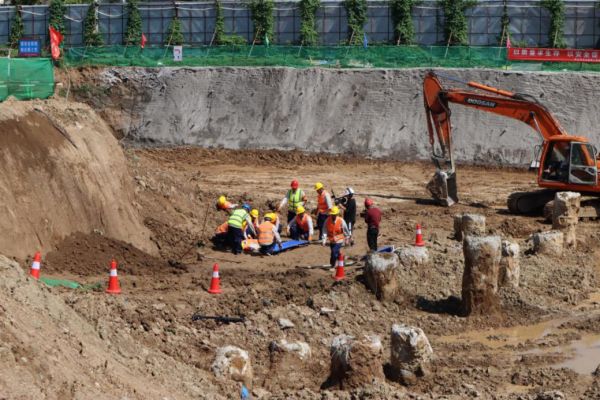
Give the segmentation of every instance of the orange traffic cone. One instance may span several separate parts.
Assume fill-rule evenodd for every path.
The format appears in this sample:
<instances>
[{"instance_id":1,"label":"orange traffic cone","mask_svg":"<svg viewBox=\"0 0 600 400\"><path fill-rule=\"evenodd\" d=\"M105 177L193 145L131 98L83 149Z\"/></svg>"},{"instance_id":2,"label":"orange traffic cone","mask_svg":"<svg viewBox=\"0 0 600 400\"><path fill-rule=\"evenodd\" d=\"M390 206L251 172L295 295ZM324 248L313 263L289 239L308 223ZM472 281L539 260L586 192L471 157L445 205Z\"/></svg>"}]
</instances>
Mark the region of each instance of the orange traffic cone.
<instances>
[{"instance_id":1,"label":"orange traffic cone","mask_svg":"<svg viewBox=\"0 0 600 400\"><path fill-rule=\"evenodd\" d=\"M114 259L111 261L110 270L110 274L109 278L108 287L106 291L106 293L113 294L120 294L121 290L118 278L117 271L117 263Z\"/></svg>"},{"instance_id":2,"label":"orange traffic cone","mask_svg":"<svg viewBox=\"0 0 600 400\"><path fill-rule=\"evenodd\" d=\"M220 284L219 267L217 263L216 262L213 266L212 278L211 279L210 287L208 291L211 294L218 294L222 293L222 292L220 288Z\"/></svg>"},{"instance_id":3,"label":"orange traffic cone","mask_svg":"<svg viewBox=\"0 0 600 400\"><path fill-rule=\"evenodd\" d=\"M342 252L340 252L338 257L335 276L332 278L336 281L344 280L345 276L344 263L344 256Z\"/></svg>"},{"instance_id":4,"label":"orange traffic cone","mask_svg":"<svg viewBox=\"0 0 600 400\"><path fill-rule=\"evenodd\" d=\"M35 253L31 267L30 272L30 276L34 278L35 279L39 279L40 277L41 256L40 252L39 251Z\"/></svg>"},{"instance_id":5,"label":"orange traffic cone","mask_svg":"<svg viewBox=\"0 0 600 400\"><path fill-rule=\"evenodd\" d=\"M424 243L423 238L421 227L420 223L419 225L418 223L416 226L416 238L414 246L415 245L420 247L425 245L425 241Z\"/></svg>"}]
</instances>

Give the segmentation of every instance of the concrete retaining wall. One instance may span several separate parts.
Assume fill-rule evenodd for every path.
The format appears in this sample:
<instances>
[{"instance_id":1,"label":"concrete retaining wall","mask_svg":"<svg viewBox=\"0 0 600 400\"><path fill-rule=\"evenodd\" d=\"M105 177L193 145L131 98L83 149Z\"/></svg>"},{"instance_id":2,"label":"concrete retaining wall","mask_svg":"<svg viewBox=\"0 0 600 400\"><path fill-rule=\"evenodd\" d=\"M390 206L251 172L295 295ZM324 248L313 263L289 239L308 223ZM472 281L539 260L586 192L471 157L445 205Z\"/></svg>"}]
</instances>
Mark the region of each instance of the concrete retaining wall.
<instances>
[{"instance_id":1,"label":"concrete retaining wall","mask_svg":"<svg viewBox=\"0 0 600 400\"><path fill-rule=\"evenodd\" d=\"M184 144L233 148L270 148L353 153L374 157L390 157L398 159L428 159L430 154L421 89L425 69L393 70L349 70L266 68L182 68L146 69L104 70L101 78L112 85L126 81L143 91L132 122L123 127L134 140L164 144ZM589 137L593 143L600 143L600 78L599 74L519 72L488 70L445 70L440 72L506 89L534 95L550 109L570 133ZM538 134L520 122L456 105L451 105L455 154L460 162L524 165L531 163L534 145L541 142ZM458 85L445 81L449 87Z\"/></svg>"}]
</instances>

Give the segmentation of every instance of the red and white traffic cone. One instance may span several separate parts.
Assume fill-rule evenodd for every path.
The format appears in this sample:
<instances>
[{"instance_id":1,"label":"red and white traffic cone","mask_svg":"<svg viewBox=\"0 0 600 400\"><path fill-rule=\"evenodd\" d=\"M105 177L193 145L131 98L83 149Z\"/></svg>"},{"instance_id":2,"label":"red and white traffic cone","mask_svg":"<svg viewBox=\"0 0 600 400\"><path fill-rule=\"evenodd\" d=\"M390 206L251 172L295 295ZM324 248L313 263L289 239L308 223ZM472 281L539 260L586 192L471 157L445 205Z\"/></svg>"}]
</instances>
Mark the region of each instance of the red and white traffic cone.
<instances>
[{"instance_id":1,"label":"red and white traffic cone","mask_svg":"<svg viewBox=\"0 0 600 400\"><path fill-rule=\"evenodd\" d=\"M416 226L416 237L415 244L413 245L421 247L425 245L425 241L424 243L423 238L421 227L420 223L419 225L418 223Z\"/></svg>"},{"instance_id":2,"label":"red and white traffic cone","mask_svg":"<svg viewBox=\"0 0 600 400\"><path fill-rule=\"evenodd\" d=\"M31 267L30 272L30 276L34 278L35 279L39 279L40 277L41 258L41 254L39 251L35 253Z\"/></svg>"},{"instance_id":3,"label":"red and white traffic cone","mask_svg":"<svg viewBox=\"0 0 600 400\"><path fill-rule=\"evenodd\" d=\"M210 287L207 291L211 294L218 294L222 293L220 286L219 266L216 262L213 266L212 278L211 279Z\"/></svg>"},{"instance_id":4,"label":"red and white traffic cone","mask_svg":"<svg viewBox=\"0 0 600 400\"><path fill-rule=\"evenodd\" d=\"M118 278L117 269L117 264L116 260L112 259L110 267L110 272L108 286L106 293L113 294L120 294L121 290Z\"/></svg>"},{"instance_id":5,"label":"red and white traffic cone","mask_svg":"<svg viewBox=\"0 0 600 400\"><path fill-rule=\"evenodd\" d=\"M334 277L332 278L336 281L344 280L345 276L344 263L344 256L342 252L340 252L338 258L336 268L336 273Z\"/></svg>"}]
</instances>

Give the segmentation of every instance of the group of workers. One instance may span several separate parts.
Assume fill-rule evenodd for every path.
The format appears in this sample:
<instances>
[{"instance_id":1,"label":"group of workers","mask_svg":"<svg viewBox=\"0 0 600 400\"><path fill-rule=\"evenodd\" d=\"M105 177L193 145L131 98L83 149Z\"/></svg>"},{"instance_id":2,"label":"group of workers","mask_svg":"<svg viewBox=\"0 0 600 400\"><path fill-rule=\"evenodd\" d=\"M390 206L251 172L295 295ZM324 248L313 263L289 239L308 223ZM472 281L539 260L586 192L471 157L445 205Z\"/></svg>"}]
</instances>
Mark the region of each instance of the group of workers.
<instances>
[{"instance_id":1,"label":"group of workers","mask_svg":"<svg viewBox=\"0 0 600 400\"><path fill-rule=\"evenodd\" d=\"M305 209L308 199L304 191L299 188L299 182L294 178L285 196L276 207L264 215L261 222L259 211L246 203L239 205L229 202L225 196L220 196L216 205L217 209L228 213L227 221L217 228L213 241L217 247L230 246L233 253L238 254L242 252L242 241L251 238L257 239L260 248L260 254L271 255L275 248L282 245L281 234L283 227L278 214L287 207L286 232L292 240L313 240L315 228L312 217ZM328 241L331 249L330 264L334 266L342 247L354 245L353 230L356 220L356 202L353 189L348 186L343 196L334 199L321 182L317 182L314 187L317 194L316 221L316 228L319 232L318 240L325 246ZM370 251L376 251L381 217L381 212L370 198L364 200L365 210L365 221L367 225L367 241Z\"/></svg>"}]
</instances>

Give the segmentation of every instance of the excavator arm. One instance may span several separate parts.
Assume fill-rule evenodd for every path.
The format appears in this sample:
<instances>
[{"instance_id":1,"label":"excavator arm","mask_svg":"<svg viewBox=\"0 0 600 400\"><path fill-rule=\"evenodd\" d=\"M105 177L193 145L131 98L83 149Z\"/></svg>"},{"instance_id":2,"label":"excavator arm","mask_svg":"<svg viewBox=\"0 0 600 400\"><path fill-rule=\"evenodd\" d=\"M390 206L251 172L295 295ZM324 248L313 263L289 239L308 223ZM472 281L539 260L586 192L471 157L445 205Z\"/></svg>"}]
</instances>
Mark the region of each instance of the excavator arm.
<instances>
[{"instance_id":1,"label":"excavator arm","mask_svg":"<svg viewBox=\"0 0 600 400\"><path fill-rule=\"evenodd\" d=\"M436 172L428 187L434 197L444 205L449 206L458 202L455 165L452 150L452 128L450 119L451 115L449 103L454 103L518 120L530 126L546 141L551 137L557 135L567 135L560 124L547 109L532 97L495 88L474 82L463 82L451 77L446 78L457 81L486 93L466 90L452 89L444 89L437 75L430 71L424 78L423 87L424 104L426 112L429 140L432 147L432 159L437 167Z\"/></svg>"}]
</instances>

